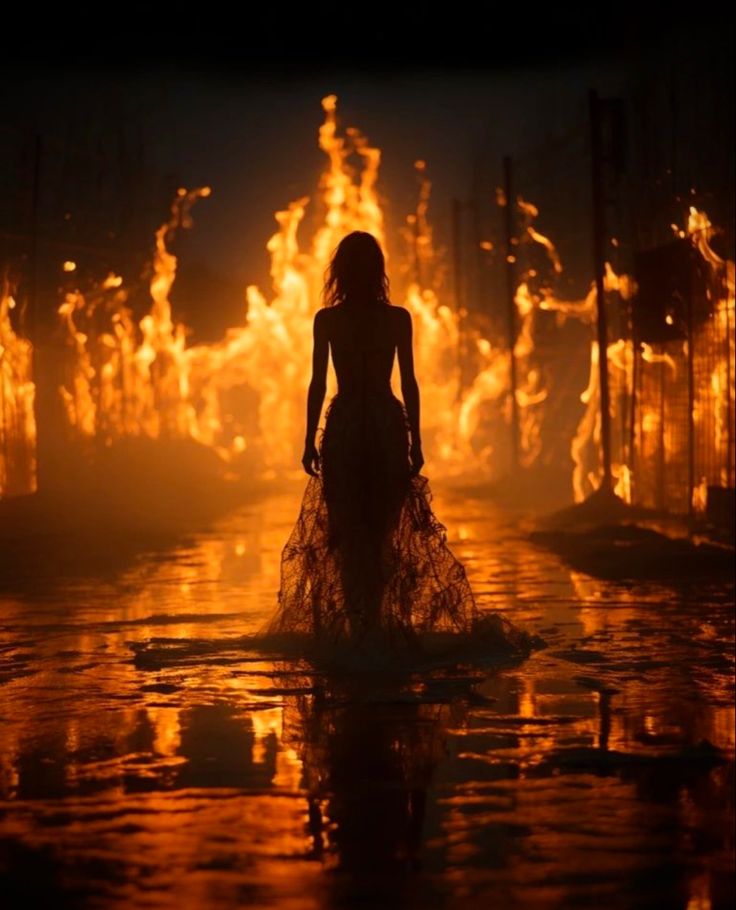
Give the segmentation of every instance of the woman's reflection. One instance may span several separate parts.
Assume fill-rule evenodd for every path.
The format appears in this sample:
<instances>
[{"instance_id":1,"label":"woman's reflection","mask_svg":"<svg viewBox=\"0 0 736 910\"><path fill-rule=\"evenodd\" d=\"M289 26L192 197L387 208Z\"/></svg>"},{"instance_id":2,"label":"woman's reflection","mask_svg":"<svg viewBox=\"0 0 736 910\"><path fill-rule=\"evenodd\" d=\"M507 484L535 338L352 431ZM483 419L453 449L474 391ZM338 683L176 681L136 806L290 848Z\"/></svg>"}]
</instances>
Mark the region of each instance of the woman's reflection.
<instances>
[{"instance_id":1,"label":"woman's reflection","mask_svg":"<svg viewBox=\"0 0 736 910\"><path fill-rule=\"evenodd\" d=\"M296 698L286 713L299 718L306 786L309 793L309 827L315 856L319 856L334 870L335 901L380 906L402 902L403 887L411 880L411 872L419 868L427 795L435 768L445 753L445 732L450 722L461 723L462 703L434 704L419 702L408 684L383 698L375 693L375 679L370 683L352 680L336 684L316 683L312 695Z\"/></svg>"}]
</instances>

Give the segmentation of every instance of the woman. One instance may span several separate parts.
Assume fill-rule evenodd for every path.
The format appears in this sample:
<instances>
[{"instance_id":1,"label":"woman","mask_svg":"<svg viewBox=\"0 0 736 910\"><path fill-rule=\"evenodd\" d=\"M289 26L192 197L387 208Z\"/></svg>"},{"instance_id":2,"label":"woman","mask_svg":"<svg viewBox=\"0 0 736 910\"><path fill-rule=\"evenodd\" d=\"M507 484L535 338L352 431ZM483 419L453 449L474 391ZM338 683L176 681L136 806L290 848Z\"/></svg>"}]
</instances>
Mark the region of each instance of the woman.
<instances>
[{"instance_id":1,"label":"woman","mask_svg":"<svg viewBox=\"0 0 736 910\"><path fill-rule=\"evenodd\" d=\"M476 605L463 568L448 549L444 529L431 510L427 480L418 474L424 463L421 440L419 392L413 366L411 317L407 310L390 304L383 252L369 233L355 232L342 239L330 263L324 293L326 306L314 316L313 371L308 393L306 438L302 465L310 477L298 520L283 552L278 614L271 626L271 632L303 632L329 643L347 642L357 645L417 646L427 632L468 632L476 619ZM326 390L326 374L330 350L339 388L329 407L319 449L317 443L317 428ZM398 358L404 406L392 393L390 382L395 354Z\"/></svg>"}]
</instances>

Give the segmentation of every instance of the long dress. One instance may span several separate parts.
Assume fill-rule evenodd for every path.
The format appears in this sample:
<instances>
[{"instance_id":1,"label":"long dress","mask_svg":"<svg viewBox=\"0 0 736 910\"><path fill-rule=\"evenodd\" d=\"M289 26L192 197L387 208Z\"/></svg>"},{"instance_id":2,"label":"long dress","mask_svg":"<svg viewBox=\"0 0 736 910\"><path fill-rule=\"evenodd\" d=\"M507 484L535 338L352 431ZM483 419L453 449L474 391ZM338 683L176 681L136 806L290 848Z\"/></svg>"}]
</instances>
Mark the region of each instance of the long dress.
<instances>
[{"instance_id":1,"label":"long dress","mask_svg":"<svg viewBox=\"0 0 736 910\"><path fill-rule=\"evenodd\" d=\"M427 478L410 476L408 427L402 403L389 392L383 395L371 394L357 399L339 394L330 403L320 447L321 475L309 479L298 519L282 554L281 584L275 630L307 632L324 638L359 640L376 632L411 643L418 631L467 631L473 619L476 605L464 569L447 546L445 530L432 512Z\"/></svg>"},{"instance_id":2,"label":"long dress","mask_svg":"<svg viewBox=\"0 0 736 910\"><path fill-rule=\"evenodd\" d=\"M432 511L429 484L425 476L412 476L409 459L410 433L405 407L392 393L389 381L355 381L351 370L350 382L342 382L328 408L319 447L321 475L309 478L297 522L282 552L279 609L268 630L273 633L302 633L327 643L382 641L401 647L415 647L426 633L470 633L477 625L478 611L464 568L448 547L445 529ZM510 624L498 618L491 630L493 639L508 646Z\"/></svg>"}]
</instances>

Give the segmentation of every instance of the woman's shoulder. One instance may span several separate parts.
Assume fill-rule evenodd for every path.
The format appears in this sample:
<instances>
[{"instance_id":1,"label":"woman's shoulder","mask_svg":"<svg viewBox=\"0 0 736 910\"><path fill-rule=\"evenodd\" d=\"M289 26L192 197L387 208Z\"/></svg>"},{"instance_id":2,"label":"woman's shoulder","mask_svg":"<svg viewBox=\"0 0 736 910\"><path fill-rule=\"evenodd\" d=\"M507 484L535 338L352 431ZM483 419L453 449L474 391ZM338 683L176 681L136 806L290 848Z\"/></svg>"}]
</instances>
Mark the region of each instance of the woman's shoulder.
<instances>
[{"instance_id":1,"label":"woman's shoulder","mask_svg":"<svg viewBox=\"0 0 736 910\"><path fill-rule=\"evenodd\" d=\"M314 317L314 325L317 327L321 325L324 326L328 325L334 317L334 313L337 308L336 306L324 306L316 310Z\"/></svg>"},{"instance_id":2,"label":"woman's shoulder","mask_svg":"<svg viewBox=\"0 0 736 910\"><path fill-rule=\"evenodd\" d=\"M388 303L386 306L391 317L400 323L411 322L411 315L408 309L403 306L396 304Z\"/></svg>"},{"instance_id":3,"label":"woman's shoulder","mask_svg":"<svg viewBox=\"0 0 736 910\"><path fill-rule=\"evenodd\" d=\"M395 327L399 330L405 332L411 329L412 319L409 310L402 306L388 303L387 309Z\"/></svg>"}]
</instances>

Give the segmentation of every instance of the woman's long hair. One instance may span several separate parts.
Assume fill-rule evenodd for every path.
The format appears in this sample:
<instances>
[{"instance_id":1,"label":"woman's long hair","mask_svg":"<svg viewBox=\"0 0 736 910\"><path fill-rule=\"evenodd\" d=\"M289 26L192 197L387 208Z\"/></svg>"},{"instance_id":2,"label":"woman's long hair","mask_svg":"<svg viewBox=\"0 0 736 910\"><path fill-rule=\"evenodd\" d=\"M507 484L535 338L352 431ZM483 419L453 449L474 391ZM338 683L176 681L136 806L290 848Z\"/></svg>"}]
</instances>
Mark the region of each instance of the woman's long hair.
<instances>
[{"instance_id":1,"label":"woman's long hair","mask_svg":"<svg viewBox=\"0 0 736 910\"><path fill-rule=\"evenodd\" d=\"M385 259L379 243L370 233L359 231L355 231L344 237L336 248L327 271L323 293L325 305L329 306L347 302L360 304L389 303L389 282L385 269Z\"/></svg>"}]
</instances>

